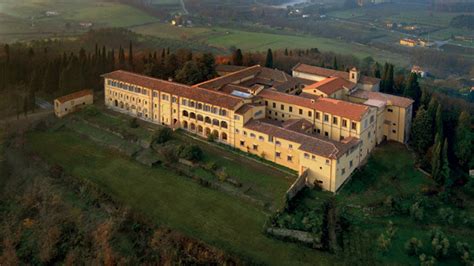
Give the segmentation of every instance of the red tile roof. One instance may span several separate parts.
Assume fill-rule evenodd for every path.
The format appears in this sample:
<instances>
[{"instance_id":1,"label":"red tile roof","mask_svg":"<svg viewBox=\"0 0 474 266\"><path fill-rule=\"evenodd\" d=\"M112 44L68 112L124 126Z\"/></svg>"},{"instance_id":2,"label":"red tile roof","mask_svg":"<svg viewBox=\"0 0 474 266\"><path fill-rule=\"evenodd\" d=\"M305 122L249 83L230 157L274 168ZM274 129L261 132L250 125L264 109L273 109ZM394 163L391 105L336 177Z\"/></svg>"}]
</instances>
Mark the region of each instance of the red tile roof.
<instances>
[{"instance_id":1,"label":"red tile roof","mask_svg":"<svg viewBox=\"0 0 474 266\"><path fill-rule=\"evenodd\" d=\"M101 76L108 79L112 79L128 83L163 92L182 97L214 105L233 110L239 107L243 100L238 97L223 93L185 85L158 79L122 70L111 72Z\"/></svg>"},{"instance_id":2,"label":"red tile roof","mask_svg":"<svg viewBox=\"0 0 474 266\"><path fill-rule=\"evenodd\" d=\"M293 68L293 71L305 73L315 75L326 77L338 77L343 78L347 80L349 80L349 73L344 71L341 71L330 69L314 66L309 65L300 63ZM365 76L361 76L359 83L364 84L369 84L374 85L379 83L381 79Z\"/></svg>"},{"instance_id":3,"label":"red tile roof","mask_svg":"<svg viewBox=\"0 0 474 266\"><path fill-rule=\"evenodd\" d=\"M347 139L345 143L333 141L316 135L312 135L303 133L278 126L273 121L265 119L259 120L251 120L243 127L248 129L278 138L301 144L299 148L300 150L321 156L327 158L336 159L342 156L351 148L360 143L360 141L356 138Z\"/></svg>"},{"instance_id":4,"label":"red tile roof","mask_svg":"<svg viewBox=\"0 0 474 266\"><path fill-rule=\"evenodd\" d=\"M356 121L361 121L363 117L369 109L367 106L329 98L322 98L312 99L304 97L282 93L272 90L262 90L258 95L263 98L285 103L292 104L303 107L309 108L315 110L332 114L338 116L350 119Z\"/></svg>"},{"instance_id":5,"label":"red tile roof","mask_svg":"<svg viewBox=\"0 0 474 266\"><path fill-rule=\"evenodd\" d=\"M331 77L315 83L304 88L303 91L311 91L315 89L316 89L326 94L326 95L330 95L340 90L345 89L351 90L357 85L345 79L338 77Z\"/></svg>"},{"instance_id":6,"label":"red tile roof","mask_svg":"<svg viewBox=\"0 0 474 266\"><path fill-rule=\"evenodd\" d=\"M372 92L359 89L350 95L353 97L370 100L370 99L382 101L386 103L387 105L391 105L406 108L413 104L414 102L412 99L398 96L379 92Z\"/></svg>"},{"instance_id":7,"label":"red tile roof","mask_svg":"<svg viewBox=\"0 0 474 266\"><path fill-rule=\"evenodd\" d=\"M88 89L79 91L66 95L60 97L55 100L59 101L60 103L64 103L82 97L89 95L93 95L93 91Z\"/></svg>"}]
</instances>

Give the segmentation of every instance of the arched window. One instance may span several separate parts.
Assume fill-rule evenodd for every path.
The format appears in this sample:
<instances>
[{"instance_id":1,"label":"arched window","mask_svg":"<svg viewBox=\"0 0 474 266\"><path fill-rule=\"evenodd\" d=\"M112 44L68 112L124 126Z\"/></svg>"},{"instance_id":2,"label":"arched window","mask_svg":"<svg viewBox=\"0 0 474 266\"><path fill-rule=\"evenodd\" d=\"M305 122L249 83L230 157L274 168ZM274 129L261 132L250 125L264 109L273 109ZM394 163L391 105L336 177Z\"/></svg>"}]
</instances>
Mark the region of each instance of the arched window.
<instances>
[{"instance_id":1,"label":"arched window","mask_svg":"<svg viewBox=\"0 0 474 266\"><path fill-rule=\"evenodd\" d=\"M196 117L195 113L193 112L190 113L190 118L193 119L197 118Z\"/></svg>"},{"instance_id":2,"label":"arched window","mask_svg":"<svg viewBox=\"0 0 474 266\"><path fill-rule=\"evenodd\" d=\"M203 133L203 127L199 125L198 127L198 131L199 133Z\"/></svg>"},{"instance_id":3,"label":"arched window","mask_svg":"<svg viewBox=\"0 0 474 266\"><path fill-rule=\"evenodd\" d=\"M213 125L218 126L219 126L220 123L219 122L217 119L213 119Z\"/></svg>"},{"instance_id":4,"label":"arched window","mask_svg":"<svg viewBox=\"0 0 474 266\"><path fill-rule=\"evenodd\" d=\"M205 123L211 124L212 123L211 118L206 116L205 119Z\"/></svg>"},{"instance_id":5,"label":"arched window","mask_svg":"<svg viewBox=\"0 0 474 266\"><path fill-rule=\"evenodd\" d=\"M204 119L202 115L197 115L197 120L200 121L204 121Z\"/></svg>"},{"instance_id":6,"label":"arched window","mask_svg":"<svg viewBox=\"0 0 474 266\"><path fill-rule=\"evenodd\" d=\"M221 127L227 129L228 127L227 123L224 121L221 122Z\"/></svg>"},{"instance_id":7,"label":"arched window","mask_svg":"<svg viewBox=\"0 0 474 266\"><path fill-rule=\"evenodd\" d=\"M124 109L122 108L124 108L124 103L122 102L120 102L120 108Z\"/></svg>"},{"instance_id":8,"label":"arched window","mask_svg":"<svg viewBox=\"0 0 474 266\"><path fill-rule=\"evenodd\" d=\"M227 141L227 135L224 131L221 135L221 139L224 141Z\"/></svg>"},{"instance_id":9,"label":"arched window","mask_svg":"<svg viewBox=\"0 0 474 266\"><path fill-rule=\"evenodd\" d=\"M212 135L214 135L217 139L219 136L219 132L217 130L213 130Z\"/></svg>"},{"instance_id":10,"label":"arched window","mask_svg":"<svg viewBox=\"0 0 474 266\"><path fill-rule=\"evenodd\" d=\"M183 127L184 129L188 129L188 122L187 121L183 121Z\"/></svg>"},{"instance_id":11,"label":"arched window","mask_svg":"<svg viewBox=\"0 0 474 266\"><path fill-rule=\"evenodd\" d=\"M205 128L205 134L206 136L210 135L211 132L210 128Z\"/></svg>"},{"instance_id":12,"label":"arched window","mask_svg":"<svg viewBox=\"0 0 474 266\"><path fill-rule=\"evenodd\" d=\"M190 124L190 128L193 132L196 128L194 123L193 123Z\"/></svg>"},{"instance_id":13,"label":"arched window","mask_svg":"<svg viewBox=\"0 0 474 266\"><path fill-rule=\"evenodd\" d=\"M190 116L189 115L189 114L185 109L183 112L183 116L186 117Z\"/></svg>"}]
</instances>

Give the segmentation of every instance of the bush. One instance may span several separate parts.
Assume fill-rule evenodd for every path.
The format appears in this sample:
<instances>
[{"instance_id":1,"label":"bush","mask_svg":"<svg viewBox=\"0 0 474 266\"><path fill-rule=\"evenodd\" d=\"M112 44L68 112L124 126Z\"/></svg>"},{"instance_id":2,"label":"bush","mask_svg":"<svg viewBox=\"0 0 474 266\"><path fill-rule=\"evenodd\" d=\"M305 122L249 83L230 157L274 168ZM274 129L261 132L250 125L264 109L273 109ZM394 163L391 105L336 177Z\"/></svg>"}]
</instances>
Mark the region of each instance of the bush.
<instances>
[{"instance_id":1,"label":"bush","mask_svg":"<svg viewBox=\"0 0 474 266\"><path fill-rule=\"evenodd\" d=\"M152 139L152 143L162 144L167 142L167 141L171 140L173 135L173 131L170 128L164 127L159 129L153 134Z\"/></svg>"},{"instance_id":2,"label":"bush","mask_svg":"<svg viewBox=\"0 0 474 266\"><path fill-rule=\"evenodd\" d=\"M410 209L410 216L411 216L413 220L418 221L423 221L424 219L424 209L421 203L419 202L417 202L413 204Z\"/></svg>"},{"instance_id":3,"label":"bush","mask_svg":"<svg viewBox=\"0 0 474 266\"><path fill-rule=\"evenodd\" d=\"M132 128L138 128L139 126L137 118L131 118L129 121L129 127Z\"/></svg>"},{"instance_id":4,"label":"bush","mask_svg":"<svg viewBox=\"0 0 474 266\"><path fill-rule=\"evenodd\" d=\"M439 210L438 213L442 221L447 224L450 225L454 224L454 212L452 209L448 208L443 208Z\"/></svg>"},{"instance_id":5,"label":"bush","mask_svg":"<svg viewBox=\"0 0 474 266\"><path fill-rule=\"evenodd\" d=\"M215 133L212 133L207 135L207 140L210 142L214 142L218 137Z\"/></svg>"},{"instance_id":6,"label":"bush","mask_svg":"<svg viewBox=\"0 0 474 266\"><path fill-rule=\"evenodd\" d=\"M456 246L458 255L459 255L462 262L466 265L471 265L474 263L472 260L471 262L470 253L470 247L468 243L462 242L457 242Z\"/></svg>"},{"instance_id":7,"label":"bush","mask_svg":"<svg viewBox=\"0 0 474 266\"><path fill-rule=\"evenodd\" d=\"M99 110L94 106L92 105L87 106L84 110L84 112L87 116L91 117L96 116L99 114Z\"/></svg>"},{"instance_id":8,"label":"bush","mask_svg":"<svg viewBox=\"0 0 474 266\"><path fill-rule=\"evenodd\" d=\"M405 249L408 255L411 256L418 255L419 252L423 245L422 244L421 240L416 239L418 238L413 237L405 243Z\"/></svg>"},{"instance_id":9,"label":"bush","mask_svg":"<svg viewBox=\"0 0 474 266\"><path fill-rule=\"evenodd\" d=\"M225 168L221 168L220 170L216 172L216 176L218 177L219 181L226 181L229 177L228 173L227 173Z\"/></svg>"},{"instance_id":10,"label":"bush","mask_svg":"<svg viewBox=\"0 0 474 266\"><path fill-rule=\"evenodd\" d=\"M203 157L203 153L200 147L196 145L189 145L183 147L179 154L180 157L187 160L197 162L197 161L201 161Z\"/></svg>"},{"instance_id":11,"label":"bush","mask_svg":"<svg viewBox=\"0 0 474 266\"><path fill-rule=\"evenodd\" d=\"M420 264L422 266L432 266L436 264L436 259L434 257L425 255L426 254L422 254L419 256Z\"/></svg>"},{"instance_id":12,"label":"bush","mask_svg":"<svg viewBox=\"0 0 474 266\"><path fill-rule=\"evenodd\" d=\"M431 242L435 257L440 258L447 256L449 252L449 248L450 244L448 239L443 232L438 229L435 229L431 231Z\"/></svg>"},{"instance_id":13,"label":"bush","mask_svg":"<svg viewBox=\"0 0 474 266\"><path fill-rule=\"evenodd\" d=\"M175 163L178 159L176 155L175 150L173 146L165 146L160 149L159 152L162 158L162 160L168 163Z\"/></svg>"},{"instance_id":14,"label":"bush","mask_svg":"<svg viewBox=\"0 0 474 266\"><path fill-rule=\"evenodd\" d=\"M212 161L209 162L204 165L203 164L203 168L210 171L214 171L217 170L218 166L216 162Z\"/></svg>"}]
</instances>

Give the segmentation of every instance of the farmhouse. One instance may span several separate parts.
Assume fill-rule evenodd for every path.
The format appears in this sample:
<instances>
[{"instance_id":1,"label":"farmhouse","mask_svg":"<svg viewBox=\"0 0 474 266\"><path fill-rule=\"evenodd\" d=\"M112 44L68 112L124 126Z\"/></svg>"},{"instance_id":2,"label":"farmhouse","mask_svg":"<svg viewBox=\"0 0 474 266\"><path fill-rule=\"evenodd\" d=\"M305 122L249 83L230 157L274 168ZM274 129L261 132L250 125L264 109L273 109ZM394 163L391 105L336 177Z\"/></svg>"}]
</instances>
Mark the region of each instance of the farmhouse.
<instances>
[{"instance_id":1,"label":"farmhouse","mask_svg":"<svg viewBox=\"0 0 474 266\"><path fill-rule=\"evenodd\" d=\"M93 104L93 90L81 90L68 95L63 96L58 98L54 100L54 109L56 117L62 117L77 110L86 106Z\"/></svg>"},{"instance_id":2,"label":"farmhouse","mask_svg":"<svg viewBox=\"0 0 474 266\"><path fill-rule=\"evenodd\" d=\"M261 157L292 169L305 176L308 184L320 186L327 190L335 192L350 176L353 171L362 164L373 149L386 135L378 125L383 125L385 118L385 109L388 103L393 104L393 99L378 99L380 107L374 107L372 103L378 96L369 95L353 96L353 103L348 100L355 92L362 90L358 86L360 78L351 76L347 72L347 78L358 82L350 82L341 77L331 78L323 84L314 85L315 81L290 76L281 71L262 67L257 65L239 70L193 86L189 86L120 70L103 75L105 82L105 104L110 108L155 123L175 128L179 128L203 137L213 135L217 141L235 148ZM403 131L403 137L391 138L403 142L408 138L408 131ZM319 92L315 95L305 91L306 87ZM411 117L411 113L402 118ZM411 123L403 120L407 126ZM404 106L404 110L411 107Z\"/></svg>"},{"instance_id":3,"label":"farmhouse","mask_svg":"<svg viewBox=\"0 0 474 266\"><path fill-rule=\"evenodd\" d=\"M413 47L417 46L417 44L418 44L416 40L410 39L404 38L406 39L402 39L398 42L400 42L400 45L404 46Z\"/></svg>"}]
</instances>

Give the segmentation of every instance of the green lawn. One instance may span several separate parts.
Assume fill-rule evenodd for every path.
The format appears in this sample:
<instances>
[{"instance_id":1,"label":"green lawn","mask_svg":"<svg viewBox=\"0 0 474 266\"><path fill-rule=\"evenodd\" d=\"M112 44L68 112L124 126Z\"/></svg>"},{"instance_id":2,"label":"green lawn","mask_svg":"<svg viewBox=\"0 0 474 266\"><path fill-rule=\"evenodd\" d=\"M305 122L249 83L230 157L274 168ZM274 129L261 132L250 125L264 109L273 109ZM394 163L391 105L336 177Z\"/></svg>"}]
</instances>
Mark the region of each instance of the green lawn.
<instances>
[{"instance_id":1,"label":"green lawn","mask_svg":"<svg viewBox=\"0 0 474 266\"><path fill-rule=\"evenodd\" d=\"M180 231L190 236L195 237L225 250L256 261L271 264L313 264L316 260L321 264L328 264L331 259L329 255L294 244L286 243L268 238L262 234L263 225L267 216L258 208L223 193L202 187L194 182L162 168L150 169L132 161L114 152L100 148L92 142L83 139L73 133L65 131L29 134L29 147L51 162L60 164L72 175L89 180L98 184L108 193L118 200L147 215L157 223Z\"/></svg>"}]
</instances>

